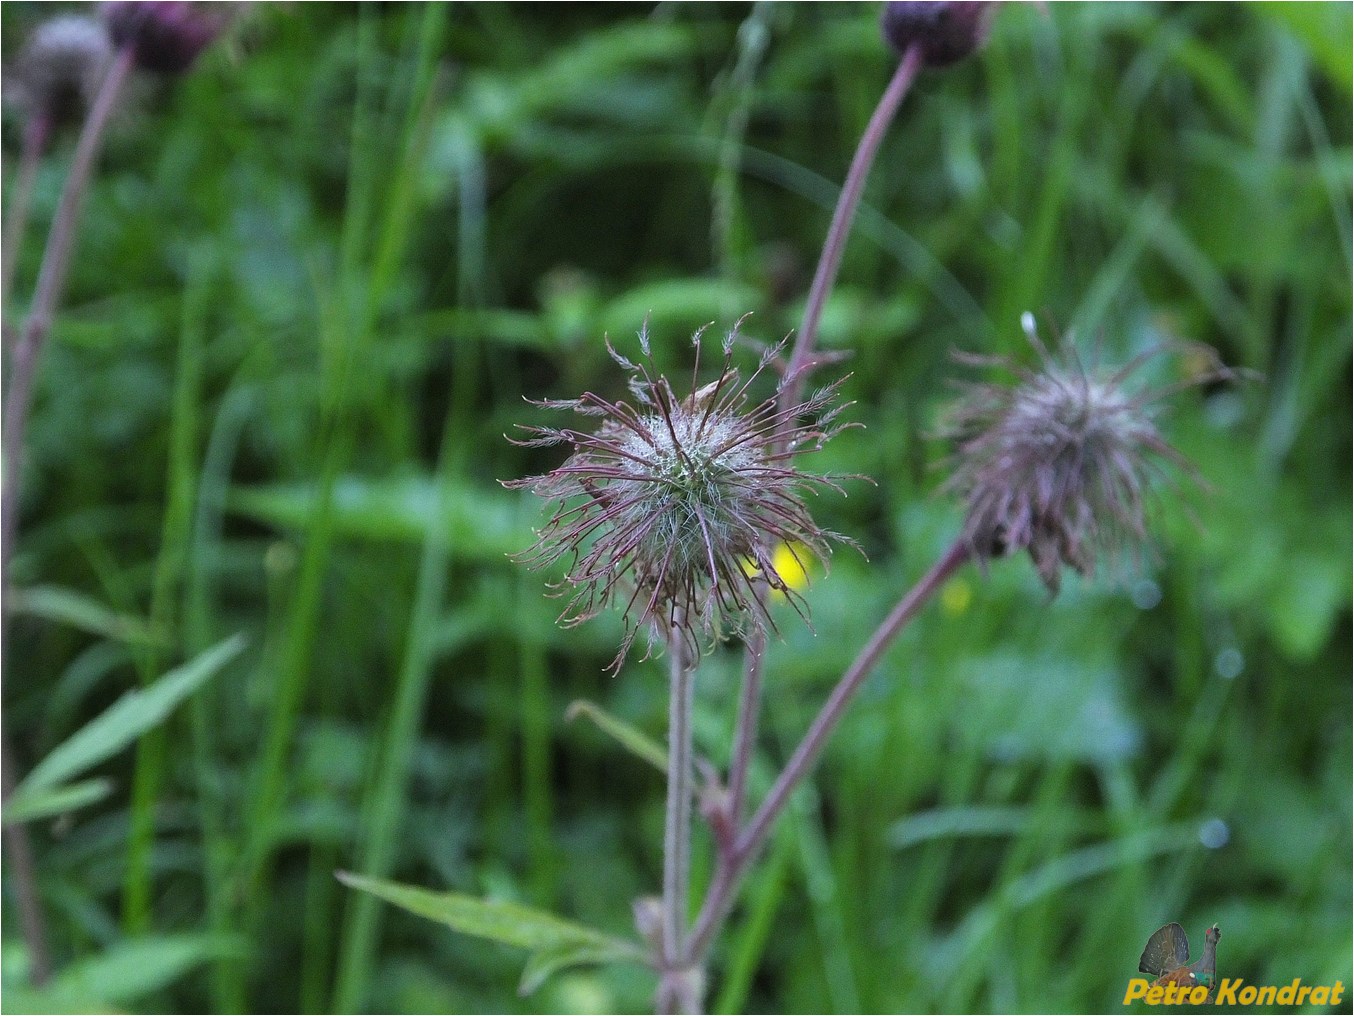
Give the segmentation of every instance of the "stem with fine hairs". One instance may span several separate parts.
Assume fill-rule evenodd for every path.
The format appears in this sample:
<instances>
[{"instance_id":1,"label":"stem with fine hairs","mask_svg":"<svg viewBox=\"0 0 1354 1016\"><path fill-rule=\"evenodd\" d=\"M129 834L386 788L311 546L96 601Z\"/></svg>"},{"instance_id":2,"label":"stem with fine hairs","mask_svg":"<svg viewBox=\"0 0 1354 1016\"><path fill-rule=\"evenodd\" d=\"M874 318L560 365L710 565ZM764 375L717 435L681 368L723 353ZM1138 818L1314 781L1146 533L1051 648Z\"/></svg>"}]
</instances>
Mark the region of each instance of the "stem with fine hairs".
<instances>
[{"instance_id":1,"label":"stem with fine hairs","mask_svg":"<svg viewBox=\"0 0 1354 1016\"><path fill-rule=\"evenodd\" d=\"M736 830L742 821L745 806L747 776L755 749L759 718L762 671L767 638L765 633L757 628L749 636L745 647L743 681L740 693L729 776L728 816L729 828Z\"/></svg>"},{"instance_id":2,"label":"stem with fine hairs","mask_svg":"<svg viewBox=\"0 0 1354 1016\"><path fill-rule=\"evenodd\" d=\"M747 777L756 743L766 635L756 631L747 641L729 777L729 791L724 815L729 837L716 837L715 871L700 913L684 951L687 964L699 967L709 940L726 915L740 879L796 785L809 770L852 695L887 646L944 579L968 557L966 551L956 545L900 603L837 686L784 771L746 829L738 833L746 803ZM797 404L814 361L818 326L826 303L834 285L864 187L883 139L923 63L923 51L915 44L907 48L868 123L854 155L833 214L780 390L779 407L784 413Z\"/></svg>"},{"instance_id":3,"label":"stem with fine hairs","mask_svg":"<svg viewBox=\"0 0 1354 1016\"><path fill-rule=\"evenodd\" d=\"M840 679L758 809L730 846L718 856L714 878L687 944L686 961L698 964L709 941L727 914L742 875L767 838L773 824L788 802L791 794L812 769L826 741L840 721L851 699L892 642L944 583L972 554L969 543L960 537L945 551L928 572L901 598Z\"/></svg>"},{"instance_id":4,"label":"stem with fine hairs","mask_svg":"<svg viewBox=\"0 0 1354 1016\"><path fill-rule=\"evenodd\" d=\"M696 984L700 977L683 963L690 864L692 803L694 792L692 730L694 699L695 666L689 658L680 627L674 624L669 635L668 651L670 674L667 791L665 828L660 981L656 1006L660 1013L694 1012L700 1003Z\"/></svg>"},{"instance_id":5,"label":"stem with fine hairs","mask_svg":"<svg viewBox=\"0 0 1354 1016\"><path fill-rule=\"evenodd\" d=\"M798 404L805 380L813 362L818 327L824 307L833 287L864 187L881 143L924 61L921 49L914 43L905 51L862 136L847 174L819 260L785 375L785 383L780 395L780 407L783 411Z\"/></svg>"}]
</instances>

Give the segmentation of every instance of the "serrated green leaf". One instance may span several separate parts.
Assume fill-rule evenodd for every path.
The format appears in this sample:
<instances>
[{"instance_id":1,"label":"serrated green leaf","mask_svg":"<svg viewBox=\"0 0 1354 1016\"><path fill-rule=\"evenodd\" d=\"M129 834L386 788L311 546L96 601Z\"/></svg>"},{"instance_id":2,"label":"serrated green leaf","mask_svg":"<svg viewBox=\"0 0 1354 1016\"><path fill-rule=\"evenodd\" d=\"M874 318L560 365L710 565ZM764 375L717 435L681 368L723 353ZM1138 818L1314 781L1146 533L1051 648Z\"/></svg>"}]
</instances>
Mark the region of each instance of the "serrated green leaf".
<instances>
[{"instance_id":1,"label":"serrated green leaf","mask_svg":"<svg viewBox=\"0 0 1354 1016\"><path fill-rule=\"evenodd\" d=\"M63 785L49 789L39 789L20 796L16 793L15 798L5 806L3 814L4 824L30 822L73 811L103 799L112 791L112 781L101 778Z\"/></svg>"},{"instance_id":2,"label":"serrated green leaf","mask_svg":"<svg viewBox=\"0 0 1354 1016\"><path fill-rule=\"evenodd\" d=\"M514 903L490 901L453 892L438 892L338 871L338 879L349 887L370 893L409 912L444 924L461 933L535 951L589 948L617 959L643 960L639 946L545 912Z\"/></svg>"},{"instance_id":3,"label":"serrated green leaf","mask_svg":"<svg viewBox=\"0 0 1354 1016\"><path fill-rule=\"evenodd\" d=\"M586 718L636 756L653 766L663 773L667 771L667 752L661 745L633 726L607 712L590 700L575 700L566 711L566 719L573 720L581 716Z\"/></svg>"},{"instance_id":4,"label":"serrated green leaf","mask_svg":"<svg viewBox=\"0 0 1354 1016\"><path fill-rule=\"evenodd\" d=\"M119 642L138 644L161 644L164 638L141 618L118 613L88 596L76 591L54 586L38 586L12 590L5 608L11 613L24 614L63 624Z\"/></svg>"},{"instance_id":5,"label":"serrated green leaf","mask_svg":"<svg viewBox=\"0 0 1354 1016\"><path fill-rule=\"evenodd\" d=\"M176 706L216 673L242 650L245 640L237 634L209 649L191 661L161 677L148 687L130 692L55 748L38 764L16 790L10 802L12 808L26 808L28 795L55 788L116 753L145 732L163 721Z\"/></svg>"}]
</instances>

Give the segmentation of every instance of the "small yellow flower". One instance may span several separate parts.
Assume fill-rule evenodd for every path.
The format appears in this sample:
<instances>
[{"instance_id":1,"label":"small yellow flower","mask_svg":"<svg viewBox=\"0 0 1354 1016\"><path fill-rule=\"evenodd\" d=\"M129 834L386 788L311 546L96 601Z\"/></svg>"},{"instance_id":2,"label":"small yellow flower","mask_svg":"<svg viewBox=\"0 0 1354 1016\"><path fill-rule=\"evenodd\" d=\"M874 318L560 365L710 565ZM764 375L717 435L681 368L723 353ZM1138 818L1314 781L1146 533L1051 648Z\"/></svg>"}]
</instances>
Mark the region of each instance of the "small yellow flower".
<instances>
[{"instance_id":1,"label":"small yellow flower","mask_svg":"<svg viewBox=\"0 0 1354 1016\"><path fill-rule=\"evenodd\" d=\"M965 613L971 604L973 597L972 587L967 580L961 577L957 577L944 585L940 593L940 600L943 611L949 616L956 617Z\"/></svg>"},{"instance_id":2,"label":"small yellow flower","mask_svg":"<svg viewBox=\"0 0 1354 1016\"><path fill-rule=\"evenodd\" d=\"M772 554L772 564L774 569L789 590L797 593L809 588L809 576L805 565L806 555L813 553L811 548L800 542L790 543L782 541L775 545ZM758 567L755 561L745 556L742 562L743 573L750 579L758 575ZM772 588L772 600L780 601L786 598L785 592L778 588Z\"/></svg>"}]
</instances>

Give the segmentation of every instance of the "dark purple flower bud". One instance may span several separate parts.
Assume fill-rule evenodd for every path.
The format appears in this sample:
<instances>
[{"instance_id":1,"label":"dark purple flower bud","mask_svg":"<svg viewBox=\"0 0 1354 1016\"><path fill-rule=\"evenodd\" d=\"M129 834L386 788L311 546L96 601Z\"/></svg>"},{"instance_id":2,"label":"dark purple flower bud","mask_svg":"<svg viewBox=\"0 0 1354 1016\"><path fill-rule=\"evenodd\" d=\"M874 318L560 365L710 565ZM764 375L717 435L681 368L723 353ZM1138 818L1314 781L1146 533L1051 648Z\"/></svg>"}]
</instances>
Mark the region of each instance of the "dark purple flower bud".
<instances>
[{"instance_id":1,"label":"dark purple flower bud","mask_svg":"<svg viewBox=\"0 0 1354 1016\"><path fill-rule=\"evenodd\" d=\"M900 2L892 0L885 4L881 22L882 32L887 42L901 54L914 45L919 46L925 65L933 67L941 67L957 62L971 53L985 42L994 2Z\"/></svg>"},{"instance_id":2,"label":"dark purple flower bud","mask_svg":"<svg viewBox=\"0 0 1354 1016\"><path fill-rule=\"evenodd\" d=\"M640 334L645 360L635 364L611 349L614 360L630 374L634 401L610 401L589 392L575 400L540 403L599 419L595 431L526 427L537 436L523 444L572 446L570 458L550 473L505 484L511 488L526 488L559 506L523 559L536 566L568 562L564 583L574 593L560 620L571 625L593 617L610 603L621 603L628 623L626 637L612 667L618 669L639 629L650 628L652 647L670 631L680 631L689 652L699 652L701 640L774 628L762 590L778 590L803 614L804 604L775 549L788 546L796 566L805 552L824 562L830 553L829 541L848 542L816 526L803 498L822 489L839 489L831 478L799 472L794 455L815 448L842 428L832 422L844 406L836 402L837 384L826 387L801 404L782 412L775 396L753 405L747 392L778 352L769 350L752 376L744 381L730 363L737 329L724 342L724 364L717 380L679 399L668 380L653 369L646 332Z\"/></svg>"},{"instance_id":3,"label":"dark purple flower bud","mask_svg":"<svg viewBox=\"0 0 1354 1016\"><path fill-rule=\"evenodd\" d=\"M1037 369L1024 368L1003 357L959 357L968 362L997 365L1016 377L1016 385L965 384L966 398L950 413L948 431L957 442L956 470L947 485L967 501L964 537L980 560L1027 550L1050 593L1057 594L1063 565L1089 576L1100 556L1112 558L1147 540L1147 509L1150 499L1150 482L1164 460L1191 472L1188 462L1165 441L1155 425L1153 408L1168 390L1132 390L1125 384L1144 359L1168 349L1160 346L1121 369L1107 372L1086 367L1068 340L1057 353L1048 351L1037 337L1032 314L1024 317L1025 330L1042 361ZM1185 384L1236 377L1204 346L1188 346L1207 355L1211 367Z\"/></svg>"},{"instance_id":4,"label":"dark purple flower bud","mask_svg":"<svg viewBox=\"0 0 1354 1016\"><path fill-rule=\"evenodd\" d=\"M52 19L38 26L17 59L12 84L15 90L12 98L31 113L55 125L76 120L90 100L107 68L112 51L107 32L98 21L86 17L65 15Z\"/></svg>"},{"instance_id":5,"label":"dark purple flower bud","mask_svg":"<svg viewBox=\"0 0 1354 1016\"><path fill-rule=\"evenodd\" d=\"M103 16L113 43L119 49L129 47L133 49L138 68L153 73L173 75L186 72L198 55L221 31L224 22L216 16L206 13L197 4L180 0L114 0L103 6Z\"/></svg>"}]
</instances>

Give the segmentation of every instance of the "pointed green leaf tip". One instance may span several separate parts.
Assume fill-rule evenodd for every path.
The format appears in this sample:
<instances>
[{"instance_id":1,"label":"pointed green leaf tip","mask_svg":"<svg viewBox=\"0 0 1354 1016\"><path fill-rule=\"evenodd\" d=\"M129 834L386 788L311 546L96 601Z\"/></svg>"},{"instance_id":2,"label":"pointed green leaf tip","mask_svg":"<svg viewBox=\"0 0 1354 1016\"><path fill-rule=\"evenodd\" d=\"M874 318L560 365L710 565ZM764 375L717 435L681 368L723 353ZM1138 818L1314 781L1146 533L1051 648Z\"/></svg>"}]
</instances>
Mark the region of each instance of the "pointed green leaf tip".
<instances>
[{"instance_id":1,"label":"pointed green leaf tip","mask_svg":"<svg viewBox=\"0 0 1354 1016\"><path fill-rule=\"evenodd\" d=\"M228 638L144 688L131 691L51 751L20 784L6 806L5 821L20 821L54 813L51 809L61 804L70 809L99 799L98 781L64 786L69 781L118 752L165 719L173 709L234 658L244 648L245 637L238 635Z\"/></svg>"},{"instance_id":2,"label":"pointed green leaf tip","mask_svg":"<svg viewBox=\"0 0 1354 1016\"><path fill-rule=\"evenodd\" d=\"M661 773L667 773L667 752L662 746L629 723L616 717L589 700L579 699L570 704L565 713L566 719L571 721L581 717L587 718L602 731L610 736L634 755L653 766Z\"/></svg>"},{"instance_id":3,"label":"pointed green leaf tip","mask_svg":"<svg viewBox=\"0 0 1354 1016\"><path fill-rule=\"evenodd\" d=\"M531 950L518 991L525 996L540 986L549 976L569 966L615 962L645 963L645 953L638 944L614 937L545 912L513 903L489 901L452 892L442 893L339 871L335 876L346 886L371 894L419 916L444 924L461 933Z\"/></svg>"}]
</instances>

